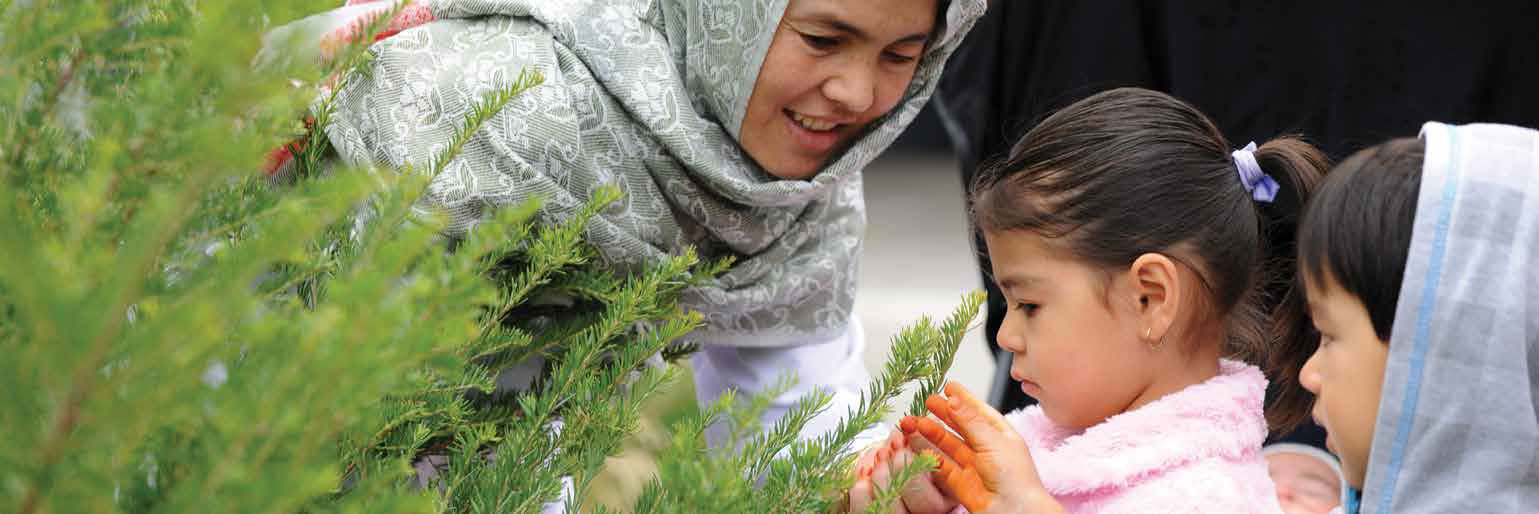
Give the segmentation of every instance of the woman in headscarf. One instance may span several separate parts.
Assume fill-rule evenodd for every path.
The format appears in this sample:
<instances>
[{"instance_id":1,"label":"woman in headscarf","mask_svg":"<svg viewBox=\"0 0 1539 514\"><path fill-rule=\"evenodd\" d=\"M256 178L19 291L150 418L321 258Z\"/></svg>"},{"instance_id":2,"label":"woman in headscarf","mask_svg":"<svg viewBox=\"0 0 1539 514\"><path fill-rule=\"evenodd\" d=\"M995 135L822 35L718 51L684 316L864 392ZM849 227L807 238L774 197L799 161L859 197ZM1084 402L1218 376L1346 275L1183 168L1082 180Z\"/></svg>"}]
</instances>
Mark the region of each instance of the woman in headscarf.
<instances>
[{"instance_id":1,"label":"woman in headscarf","mask_svg":"<svg viewBox=\"0 0 1539 514\"><path fill-rule=\"evenodd\" d=\"M861 172L910 123L934 90L946 59L985 8L984 0L424 0L407 6L368 50L374 57L369 73L348 76L339 84L337 109L325 131L337 152L349 163L421 168L445 148L466 115L486 94L510 83L525 69L544 74L544 84L516 97L478 131L430 185L423 207L449 213L449 236L462 235L495 209L542 197L542 216L552 221L567 218L601 186L618 186L626 196L596 217L585 234L606 261L624 270L694 248L706 259L736 258L733 267L708 285L687 292L686 307L703 313L705 325L688 337L705 348L694 358L698 398L708 402L729 388L754 394L790 371L799 384L775 400L764 421L778 419L796 398L818 386L834 394L834 404L807 431L826 430L856 402L867 377L862 361L863 335L852 310L864 223ZM354 1L352 5L295 24L334 43L356 34L392 2Z\"/></svg>"}]
</instances>

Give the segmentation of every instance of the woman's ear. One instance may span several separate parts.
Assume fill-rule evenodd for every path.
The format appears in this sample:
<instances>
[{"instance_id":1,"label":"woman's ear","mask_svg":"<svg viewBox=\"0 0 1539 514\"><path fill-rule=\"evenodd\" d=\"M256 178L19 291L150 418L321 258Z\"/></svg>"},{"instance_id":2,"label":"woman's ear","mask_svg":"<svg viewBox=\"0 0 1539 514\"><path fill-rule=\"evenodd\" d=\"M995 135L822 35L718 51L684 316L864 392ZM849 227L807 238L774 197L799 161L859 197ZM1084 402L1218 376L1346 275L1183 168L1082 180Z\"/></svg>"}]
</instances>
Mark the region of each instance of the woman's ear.
<instances>
[{"instance_id":1,"label":"woman's ear","mask_svg":"<svg viewBox=\"0 0 1539 514\"><path fill-rule=\"evenodd\" d=\"M1173 325L1181 309L1184 296L1177 263L1168 256L1157 253L1145 253L1137 258L1128 268L1135 302L1135 311L1139 319L1138 335L1147 339L1148 344L1155 345L1162 341Z\"/></svg>"}]
</instances>

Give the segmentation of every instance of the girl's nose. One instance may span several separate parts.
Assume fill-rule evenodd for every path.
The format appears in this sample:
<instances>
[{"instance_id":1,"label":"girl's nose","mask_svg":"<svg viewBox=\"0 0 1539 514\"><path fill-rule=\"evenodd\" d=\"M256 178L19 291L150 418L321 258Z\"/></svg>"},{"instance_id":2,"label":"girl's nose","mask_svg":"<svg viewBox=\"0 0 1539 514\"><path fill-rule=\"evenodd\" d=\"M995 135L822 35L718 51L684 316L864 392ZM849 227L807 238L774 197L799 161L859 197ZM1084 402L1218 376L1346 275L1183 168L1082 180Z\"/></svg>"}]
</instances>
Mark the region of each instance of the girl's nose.
<instances>
[{"instance_id":1,"label":"girl's nose","mask_svg":"<svg viewBox=\"0 0 1539 514\"><path fill-rule=\"evenodd\" d=\"M1013 353L1022 354L1026 352L1026 345L1024 335L1019 329L1018 313L1011 311L1006 314L1002 322L996 337L999 346Z\"/></svg>"},{"instance_id":2,"label":"girl's nose","mask_svg":"<svg viewBox=\"0 0 1539 514\"><path fill-rule=\"evenodd\" d=\"M1321 378L1319 371L1320 349L1317 349L1309 358L1301 369L1299 379L1300 385L1310 392L1315 394L1319 394Z\"/></svg>"}]
</instances>

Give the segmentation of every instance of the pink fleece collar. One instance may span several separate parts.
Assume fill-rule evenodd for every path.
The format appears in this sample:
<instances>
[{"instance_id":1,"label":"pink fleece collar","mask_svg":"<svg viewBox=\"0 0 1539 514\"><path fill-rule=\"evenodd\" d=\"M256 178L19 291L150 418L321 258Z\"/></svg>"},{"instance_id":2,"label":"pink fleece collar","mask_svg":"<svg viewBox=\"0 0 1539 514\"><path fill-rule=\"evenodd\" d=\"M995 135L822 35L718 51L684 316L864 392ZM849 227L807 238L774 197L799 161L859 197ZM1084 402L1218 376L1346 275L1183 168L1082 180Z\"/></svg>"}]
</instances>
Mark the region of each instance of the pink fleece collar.
<instances>
[{"instance_id":1,"label":"pink fleece collar","mask_svg":"<svg viewBox=\"0 0 1539 514\"><path fill-rule=\"evenodd\" d=\"M1258 452L1268 432L1262 408L1267 380L1256 366L1226 359L1221 361L1219 375L1133 410L1116 415L1078 434L1053 424L1037 405L1010 414L1007 418L1026 439L1045 485L1053 495L1073 495L1130 487L1145 478L1206 458L1238 459Z\"/></svg>"}]
</instances>

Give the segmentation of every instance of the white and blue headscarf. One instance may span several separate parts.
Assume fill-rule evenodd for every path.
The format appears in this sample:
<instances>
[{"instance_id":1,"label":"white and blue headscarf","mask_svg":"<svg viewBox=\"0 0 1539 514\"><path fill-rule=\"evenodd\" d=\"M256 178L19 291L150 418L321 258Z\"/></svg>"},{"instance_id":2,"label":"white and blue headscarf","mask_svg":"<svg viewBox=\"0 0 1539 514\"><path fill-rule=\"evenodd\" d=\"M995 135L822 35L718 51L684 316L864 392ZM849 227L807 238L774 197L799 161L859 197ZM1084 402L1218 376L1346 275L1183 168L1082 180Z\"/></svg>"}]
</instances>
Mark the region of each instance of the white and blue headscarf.
<instances>
[{"instance_id":1,"label":"white and blue headscarf","mask_svg":"<svg viewBox=\"0 0 1539 514\"><path fill-rule=\"evenodd\" d=\"M1411 245L1396 311L1371 454L1361 498L1350 498L1346 511L1370 513L1446 512L1495 513L1539 512L1539 131L1510 126L1483 124L1456 126L1430 122L1424 126L1425 158Z\"/></svg>"}]
</instances>

